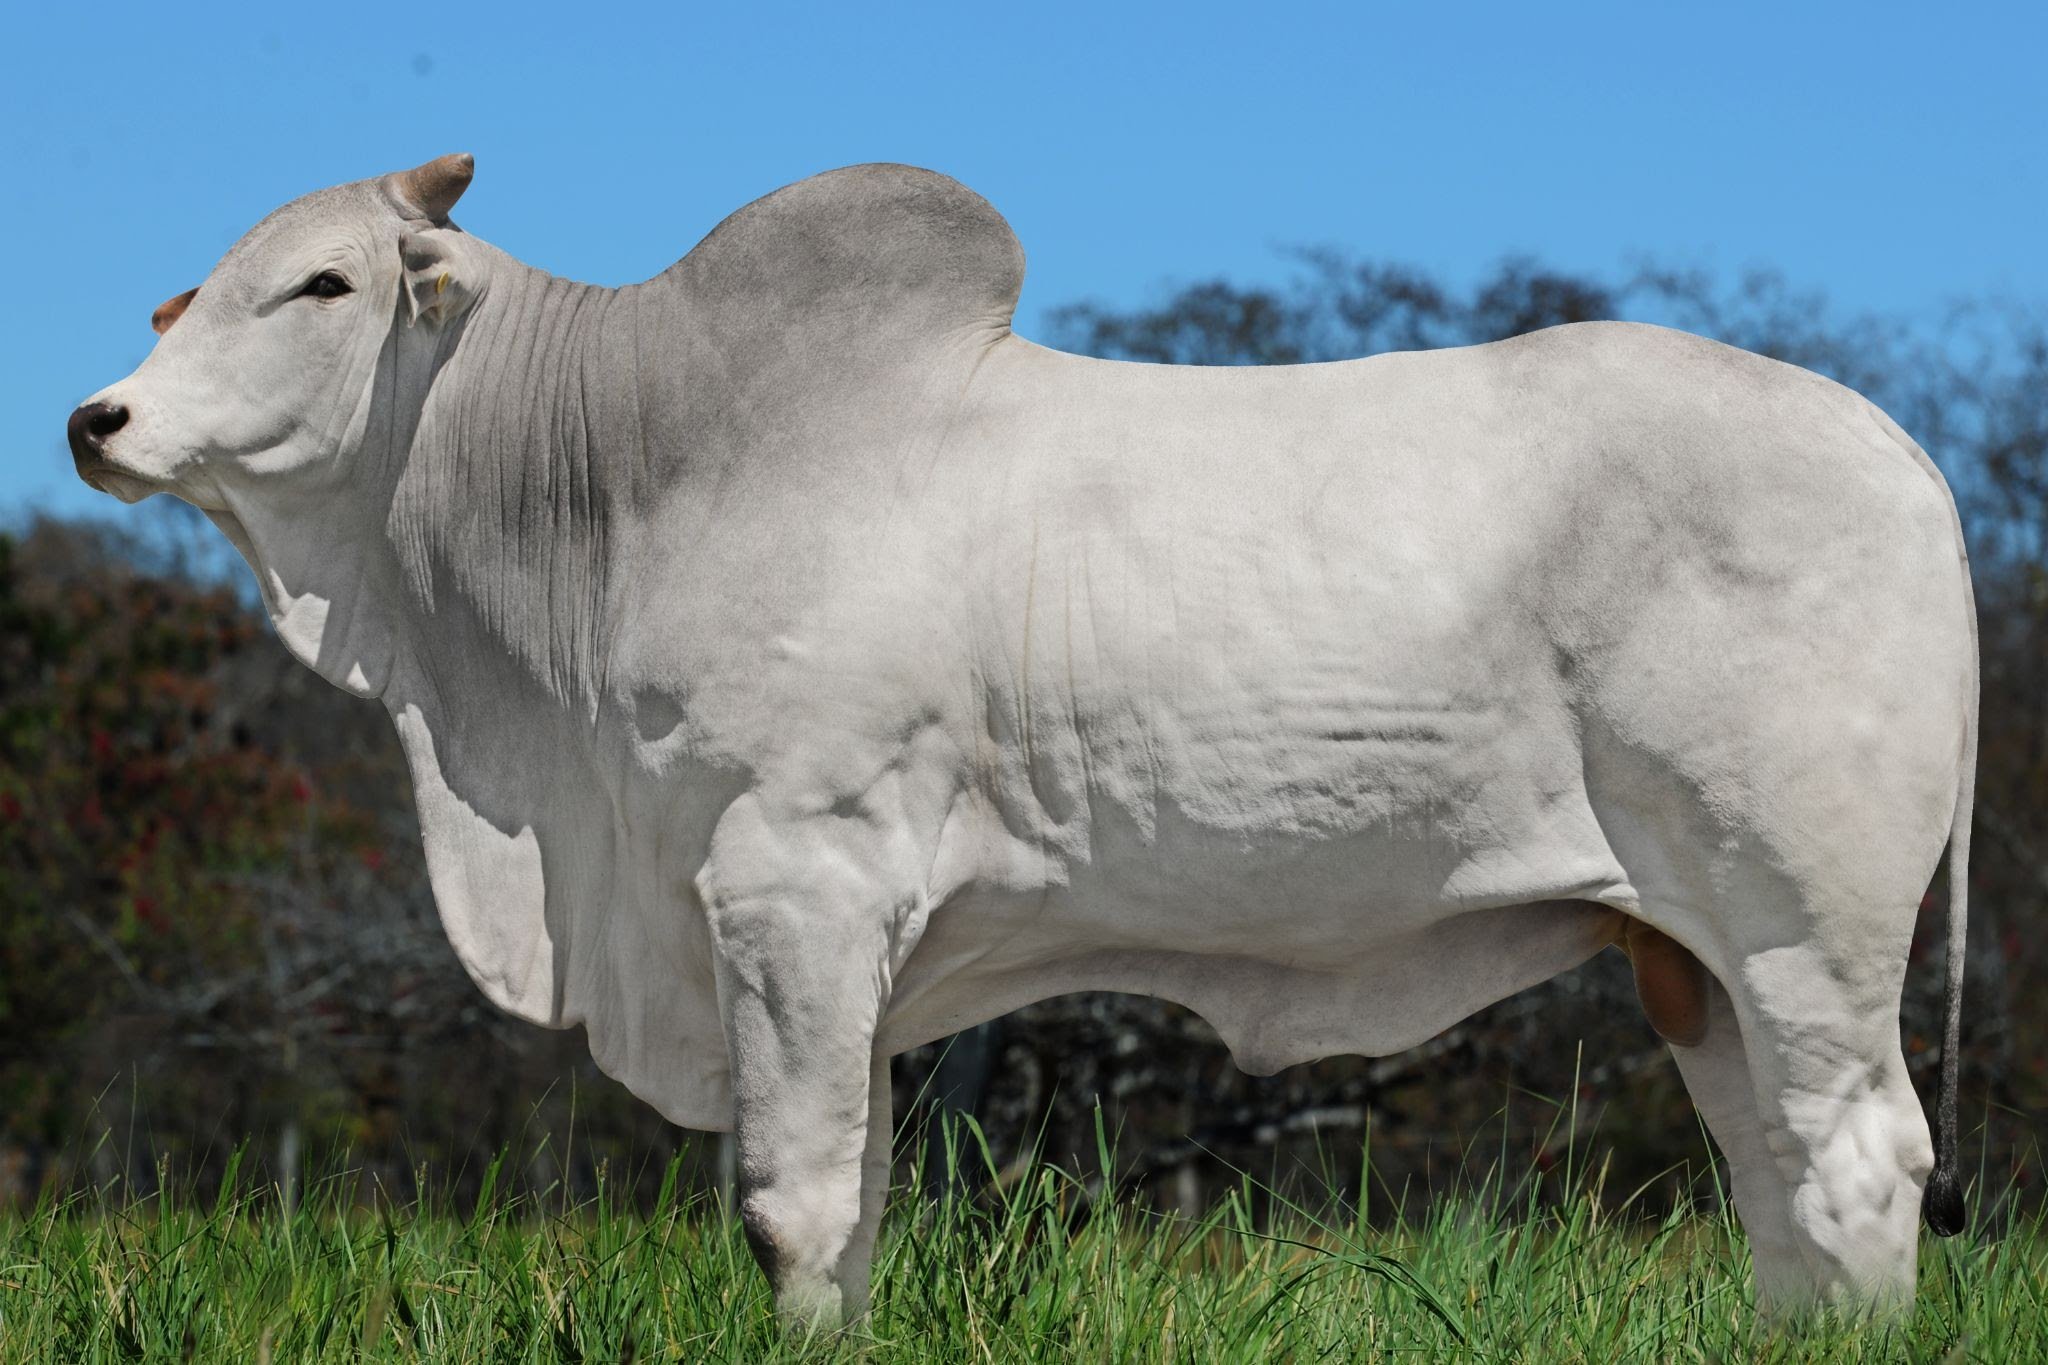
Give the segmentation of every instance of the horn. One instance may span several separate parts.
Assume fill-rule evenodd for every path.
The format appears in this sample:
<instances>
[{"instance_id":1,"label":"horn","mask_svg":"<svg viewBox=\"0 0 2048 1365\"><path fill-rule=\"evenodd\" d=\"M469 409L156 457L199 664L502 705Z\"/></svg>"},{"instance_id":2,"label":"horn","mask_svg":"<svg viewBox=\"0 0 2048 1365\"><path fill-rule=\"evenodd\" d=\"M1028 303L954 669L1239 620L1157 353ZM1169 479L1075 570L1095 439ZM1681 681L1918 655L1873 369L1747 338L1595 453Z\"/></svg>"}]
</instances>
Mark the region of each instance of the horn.
<instances>
[{"instance_id":1,"label":"horn","mask_svg":"<svg viewBox=\"0 0 2048 1365\"><path fill-rule=\"evenodd\" d=\"M384 179L387 193L408 217L442 221L469 185L474 174L474 158L468 152L441 157L406 171L394 173Z\"/></svg>"}]
</instances>

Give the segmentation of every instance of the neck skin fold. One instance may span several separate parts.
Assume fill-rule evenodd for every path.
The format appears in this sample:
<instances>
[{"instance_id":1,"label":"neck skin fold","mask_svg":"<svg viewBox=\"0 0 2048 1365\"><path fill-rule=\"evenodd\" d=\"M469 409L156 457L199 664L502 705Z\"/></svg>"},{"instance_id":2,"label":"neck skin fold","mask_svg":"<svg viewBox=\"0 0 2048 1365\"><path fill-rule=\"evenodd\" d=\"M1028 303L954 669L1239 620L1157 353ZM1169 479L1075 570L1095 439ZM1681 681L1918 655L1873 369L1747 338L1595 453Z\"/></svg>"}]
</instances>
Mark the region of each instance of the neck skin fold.
<instances>
[{"instance_id":1,"label":"neck skin fold","mask_svg":"<svg viewBox=\"0 0 2048 1365\"><path fill-rule=\"evenodd\" d=\"M486 274L468 311L448 325L399 336L399 346L432 345L431 366L400 366L431 373L393 490L385 529L405 601L381 604L413 618L413 650L431 675L438 659L512 656L524 676L555 700L593 715L602 686L608 631L610 481L603 474L605 456L616 453L618 375L606 372L605 329L620 304L621 292L552 277L479 242L471 244L472 264Z\"/></svg>"}]
</instances>

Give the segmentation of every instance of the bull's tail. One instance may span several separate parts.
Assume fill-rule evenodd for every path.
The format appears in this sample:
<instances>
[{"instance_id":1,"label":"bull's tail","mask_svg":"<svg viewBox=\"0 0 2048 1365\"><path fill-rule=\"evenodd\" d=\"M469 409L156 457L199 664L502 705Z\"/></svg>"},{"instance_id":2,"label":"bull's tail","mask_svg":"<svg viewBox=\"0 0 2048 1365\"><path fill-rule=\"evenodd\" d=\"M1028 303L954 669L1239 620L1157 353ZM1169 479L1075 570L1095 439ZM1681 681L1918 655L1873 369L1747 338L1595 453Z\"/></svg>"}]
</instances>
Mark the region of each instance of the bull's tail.
<instances>
[{"instance_id":1,"label":"bull's tail","mask_svg":"<svg viewBox=\"0 0 2048 1365\"><path fill-rule=\"evenodd\" d=\"M1940 1236L1951 1236L1963 1229L1966 1214L1958 1165L1958 1098L1961 1018L1966 952L1969 858L1978 744L1978 690L1976 674L1976 614L1966 559L1963 580L1972 641L1972 676L1966 712L1957 795L1948 846L1948 922L1943 1041L1941 1054L1935 1142L1935 1165L1923 1194L1923 1215L1930 1229Z\"/></svg>"}]
</instances>

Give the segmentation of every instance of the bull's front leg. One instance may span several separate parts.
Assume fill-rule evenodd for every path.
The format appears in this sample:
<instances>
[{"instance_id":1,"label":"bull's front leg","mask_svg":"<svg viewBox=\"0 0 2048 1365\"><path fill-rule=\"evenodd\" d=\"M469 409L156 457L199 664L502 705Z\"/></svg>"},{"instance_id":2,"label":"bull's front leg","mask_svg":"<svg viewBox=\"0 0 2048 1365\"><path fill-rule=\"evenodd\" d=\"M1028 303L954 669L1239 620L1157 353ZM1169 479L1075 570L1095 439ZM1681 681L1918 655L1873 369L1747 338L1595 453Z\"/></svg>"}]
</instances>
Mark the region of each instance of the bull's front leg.
<instances>
[{"instance_id":1,"label":"bull's front leg","mask_svg":"<svg viewBox=\"0 0 2048 1365\"><path fill-rule=\"evenodd\" d=\"M866 1310L871 1253L884 1205L890 1169L892 1121L887 1059L874 1047L890 974L888 912L845 885L768 875L736 886L729 870L701 882L714 945L716 973L732 1069L740 1213L748 1241L775 1294L779 1316L792 1325L833 1328Z\"/></svg>"}]
</instances>

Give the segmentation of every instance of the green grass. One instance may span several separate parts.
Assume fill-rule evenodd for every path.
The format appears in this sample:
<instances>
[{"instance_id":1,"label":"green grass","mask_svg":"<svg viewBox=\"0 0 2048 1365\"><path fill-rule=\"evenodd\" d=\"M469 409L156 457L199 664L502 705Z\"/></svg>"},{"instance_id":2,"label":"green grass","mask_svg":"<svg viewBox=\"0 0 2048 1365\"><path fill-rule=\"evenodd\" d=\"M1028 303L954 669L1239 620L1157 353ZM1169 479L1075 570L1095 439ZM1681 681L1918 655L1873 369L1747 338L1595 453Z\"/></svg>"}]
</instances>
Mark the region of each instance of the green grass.
<instances>
[{"instance_id":1,"label":"green grass","mask_svg":"<svg viewBox=\"0 0 2048 1365\"><path fill-rule=\"evenodd\" d=\"M847 1335L808 1342L783 1339L740 1233L712 1201L677 1195L674 1166L652 1216L627 1214L609 1193L575 1206L496 1194L496 1167L473 1209L434 1199L362 1208L357 1182L343 1175L316 1183L287 1217L272 1194L232 1181L215 1202L71 1200L0 1220L0 1361L971 1361L1221 1361L2048 1360L2048 1231L2035 1216L1924 1244L1919 1301L1910 1317L1890 1326L1819 1320L1766 1333L1754 1327L1746 1250L1733 1225L1719 1214L1681 1213L1649 1221L1603 1204L1597 1179L1561 1174L1549 1189L1480 1187L1379 1227L1283 1211L1248 1182L1200 1220L1158 1216L1120 1199L1092 1200L1085 1182L1041 1166L984 1199L926 1208L905 1193L894 1203L877 1256L875 1311Z\"/></svg>"}]
</instances>

